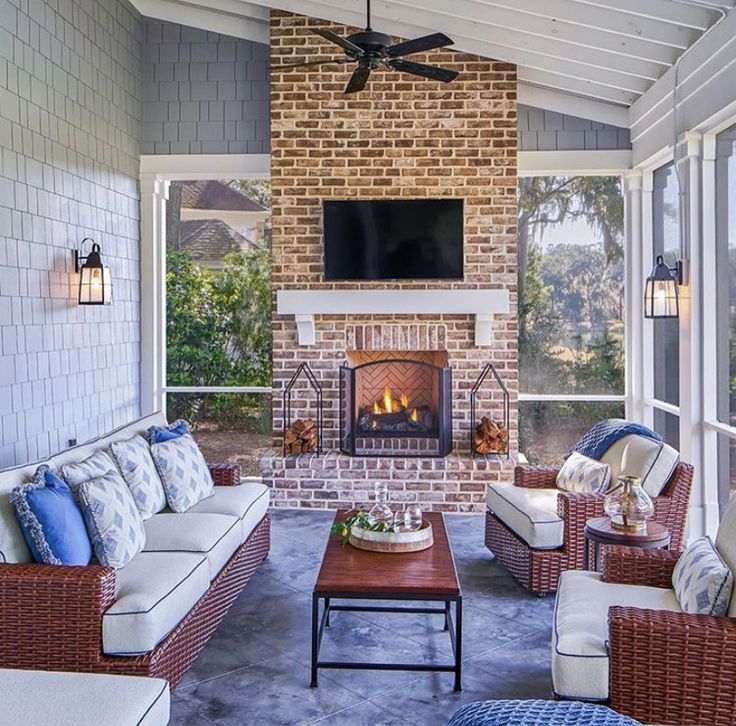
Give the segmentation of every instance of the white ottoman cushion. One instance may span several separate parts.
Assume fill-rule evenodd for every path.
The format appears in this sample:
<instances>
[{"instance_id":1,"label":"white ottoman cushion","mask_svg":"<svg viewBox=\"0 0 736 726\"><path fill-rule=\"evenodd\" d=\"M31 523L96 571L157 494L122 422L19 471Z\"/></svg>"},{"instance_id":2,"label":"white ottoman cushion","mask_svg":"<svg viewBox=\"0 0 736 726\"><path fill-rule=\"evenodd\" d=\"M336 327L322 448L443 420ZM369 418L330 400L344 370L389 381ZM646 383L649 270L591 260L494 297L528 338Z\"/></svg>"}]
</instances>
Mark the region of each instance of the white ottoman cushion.
<instances>
[{"instance_id":1,"label":"white ottoman cushion","mask_svg":"<svg viewBox=\"0 0 736 726\"><path fill-rule=\"evenodd\" d=\"M170 715L170 696L168 683L163 679L120 675L0 669L0 693L4 694L1 723L31 726L101 726L166 726Z\"/></svg>"},{"instance_id":2,"label":"white ottoman cushion","mask_svg":"<svg viewBox=\"0 0 736 726\"><path fill-rule=\"evenodd\" d=\"M270 501L270 491L268 487L260 483L254 482L245 482L236 486L214 486L214 495L198 503L188 510L185 514L213 513L230 515L237 517L241 524L240 542L243 543L267 513Z\"/></svg>"},{"instance_id":3,"label":"white ottoman cushion","mask_svg":"<svg viewBox=\"0 0 736 726\"><path fill-rule=\"evenodd\" d=\"M183 514L163 513L155 515L144 522L146 537L145 552L188 552L204 556L207 560L210 580L214 579L241 543L241 524L236 517L220 514L193 514L185 519Z\"/></svg>"},{"instance_id":4,"label":"white ottoman cushion","mask_svg":"<svg viewBox=\"0 0 736 726\"><path fill-rule=\"evenodd\" d=\"M185 553L153 552L141 552L126 566L116 572L116 600L103 616L103 652L108 655L135 655L151 651L170 633L189 612L209 587L209 570L206 558L200 555Z\"/></svg>"},{"instance_id":5,"label":"white ottoman cushion","mask_svg":"<svg viewBox=\"0 0 736 726\"><path fill-rule=\"evenodd\" d=\"M561 574L556 598L552 638L552 678L555 693L562 697L595 701L608 699L608 609L612 606L629 606L650 609L681 612L674 590L654 587L604 583L600 574L582 571L566 571Z\"/></svg>"},{"instance_id":6,"label":"white ottoman cushion","mask_svg":"<svg viewBox=\"0 0 736 726\"><path fill-rule=\"evenodd\" d=\"M563 545L564 523L557 513L558 489L525 488L503 483L492 483L487 486L486 497L487 505L506 526L514 532L531 547L537 549L555 549Z\"/></svg>"}]
</instances>

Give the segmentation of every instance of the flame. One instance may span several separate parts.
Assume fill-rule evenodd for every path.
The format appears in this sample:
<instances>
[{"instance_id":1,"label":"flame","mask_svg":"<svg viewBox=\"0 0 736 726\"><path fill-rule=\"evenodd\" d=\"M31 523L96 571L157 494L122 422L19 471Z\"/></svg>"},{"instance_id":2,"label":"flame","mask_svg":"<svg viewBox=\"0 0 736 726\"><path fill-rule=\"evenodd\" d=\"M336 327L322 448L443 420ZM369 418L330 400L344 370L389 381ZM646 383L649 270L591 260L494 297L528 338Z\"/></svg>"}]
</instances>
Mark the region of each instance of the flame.
<instances>
[{"instance_id":1,"label":"flame","mask_svg":"<svg viewBox=\"0 0 736 726\"><path fill-rule=\"evenodd\" d=\"M374 400L373 407L373 414L379 414L383 411L382 410L378 402Z\"/></svg>"},{"instance_id":2,"label":"flame","mask_svg":"<svg viewBox=\"0 0 736 726\"><path fill-rule=\"evenodd\" d=\"M411 413L410 415L410 419L414 422L418 422L418 413L416 408L414 408Z\"/></svg>"},{"instance_id":3,"label":"flame","mask_svg":"<svg viewBox=\"0 0 736 726\"><path fill-rule=\"evenodd\" d=\"M383 404L385 412L393 412L393 395L391 390L387 385L384 390L383 397Z\"/></svg>"},{"instance_id":4,"label":"flame","mask_svg":"<svg viewBox=\"0 0 736 726\"><path fill-rule=\"evenodd\" d=\"M400 396L400 402L402 407L406 409L406 407L407 409L409 404L409 400L408 396L404 393L403 392Z\"/></svg>"},{"instance_id":5,"label":"flame","mask_svg":"<svg viewBox=\"0 0 736 726\"><path fill-rule=\"evenodd\" d=\"M378 423L377 420L373 419L371 423L371 427L372 429L376 429L378 427Z\"/></svg>"}]
</instances>

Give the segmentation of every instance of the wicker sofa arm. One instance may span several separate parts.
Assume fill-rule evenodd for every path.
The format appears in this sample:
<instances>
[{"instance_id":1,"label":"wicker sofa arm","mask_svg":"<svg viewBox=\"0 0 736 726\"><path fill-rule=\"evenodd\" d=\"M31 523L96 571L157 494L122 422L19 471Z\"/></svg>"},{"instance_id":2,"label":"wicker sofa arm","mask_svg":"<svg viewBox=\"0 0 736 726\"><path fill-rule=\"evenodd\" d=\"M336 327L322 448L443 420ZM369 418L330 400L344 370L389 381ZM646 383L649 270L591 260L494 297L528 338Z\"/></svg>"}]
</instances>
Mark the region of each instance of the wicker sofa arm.
<instances>
[{"instance_id":1,"label":"wicker sofa arm","mask_svg":"<svg viewBox=\"0 0 736 726\"><path fill-rule=\"evenodd\" d=\"M736 703L736 619L625 607L611 607L608 612L610 668L610 706L645 723L711 724L717 726L733 725Z\"/></svg>"},{"instance_id":2,"label":"wicker sofa arm","mask_svg":"<svg viewBox=\"0 0 736 726\"><path fill-rule=\"evenodd\" d=\"M516 466L514 472L514 482L515 486L532 488L556 488L556 478L559 470L557 468L547 467L525 466Z\"/></svg>"},{"instance_id":3,"label":"wicker sofa arm","mask_svg":"<svg viewBox=\"0 0 736 726\"><path fill-rule=\"evenodd\" d=\"M208 467L216 486L236 486L240 484L241 478L241 468L239 464L229 463L218 463L214 464L208 464Z\"/></svg>"},{"instance_id":4,"label":"wicker sofa arm","mask_svg":"<svg viewBox=\"0 0 736 726\"><path fill-rule=\"evenodd\" d=\"M681 553L669 550L657 549L641 549L618 546L610 546L605 549L603 560L602 575L605 582L624 584L641 585L664 588L672 588L672 573Z\"/></svg>"},{"instance_id":5,"label":"wicker sofa arm","mask_svg":"<svg viewBox=\"0 0 736 726\"><path fill-rule=\"evenodd\" d=\"M102 615L115 598L116 577L114 569L95 565L80 567L33 564L0 564L0 667L50 670L89 670L99 659L102 647Z\"/></svg>"},{"instance_id":6,"label":"wicker sofa arm","mask_svg":"<svg viewBox=\"0 0 736 726\"><path fill-rule=\"evenodd\" d=\"M568 557L567 569L582 569L584 565L585 545L584 529L588 519L604 516L605 512L603 508L604 495L595 493L574 493L561 491L558 496L557 506L558 514L564 521L564 547Z\"/></svg>"}]
</instances>

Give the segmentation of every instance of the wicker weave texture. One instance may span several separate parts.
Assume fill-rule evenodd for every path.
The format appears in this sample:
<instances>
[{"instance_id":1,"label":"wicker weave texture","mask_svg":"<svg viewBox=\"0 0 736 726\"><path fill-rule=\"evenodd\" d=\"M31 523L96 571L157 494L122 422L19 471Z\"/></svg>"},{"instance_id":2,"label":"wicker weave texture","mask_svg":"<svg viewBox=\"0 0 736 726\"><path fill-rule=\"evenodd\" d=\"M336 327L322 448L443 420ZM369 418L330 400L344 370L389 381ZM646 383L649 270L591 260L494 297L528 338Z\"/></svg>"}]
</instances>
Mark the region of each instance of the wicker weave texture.
<instances>
[{"instance_id":1,"label":"wicker weave texture","mask_svg":"<svg viewBox=\"0 0 736 726\"><path fill-rule=\"evenodd\" d=\"M527 590L540 595L555 592L557 588L557 581L566 561L562 550L540 550L531 548L513 532L492 512L486 512L485 545L496 557Z\"/></svg>"},{"instance_id":2,"label":"wicker weave texture","mask_svg":"<svg viewBox=\"0 0 736 726\"><path fill-rule=\"evenodd\" d=\"M736 720L736 619L623 607L609 608L610 704L616 710L648 723L669 724L705 724L715 726L734 726Z\"/></svg>"},{"instance_id":3,"label":"wicker weave texture","mask_svg":"<svg viewBox=\"0 0 736 726\"><path fill-rule=\"evenodd\" d=\"M640 549L616 546L607 547L603 558L602 575L604 581L612 583L641 585L665 588L672 588L672 573L681 553L670 550L654 549Z\"/></svg>"},{"instance_id":4,"label":"wicker weave texture","mask_svg":"<svg viewBox=\"0 0 736 726\"><path fill-rule=\"evenodd\" d=\"M136 657L107 657L102 652L102 615L115 599L115 573L112 569L93 566L81 567L57 567L34 564L0 564L0 667L145 675L168 679L173 689L197 656L240 592L268 553L270 546L270 520L267 513L245 542L236 551L195 606L171 633L152 652Z\"/></svg>"},{"instance_id":5,"label":"wicker weave texture","mask_svg":"<svg viewBox=\"0 0 736 726\"><path fill-rule=\"evenodd\" d=\"M232 463L220 463L218 464L209 464L208 467L214 482L215 486L236 486L240 484L241 478L241 469L240 465Z\"/></svg>"}]
</instances>

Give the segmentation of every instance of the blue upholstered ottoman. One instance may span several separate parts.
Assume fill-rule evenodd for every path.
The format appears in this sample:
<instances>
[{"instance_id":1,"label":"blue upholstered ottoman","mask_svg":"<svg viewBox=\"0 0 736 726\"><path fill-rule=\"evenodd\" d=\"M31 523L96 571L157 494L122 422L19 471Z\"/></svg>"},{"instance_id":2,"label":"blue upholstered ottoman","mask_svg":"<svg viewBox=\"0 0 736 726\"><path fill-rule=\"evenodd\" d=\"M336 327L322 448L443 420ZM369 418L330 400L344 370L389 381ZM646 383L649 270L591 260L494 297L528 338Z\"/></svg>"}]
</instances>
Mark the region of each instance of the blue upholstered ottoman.
<instances>
[{"instance_id":1,"label":"blue upholstered ottoman","mask_svg":"<svg viewBox=\"0 0 736 726\"><path fill-rule=\"evenodd\" d=\"M470 703L462 707L453 716L447 726L629 726L642 726L640 722L617 713L606 707L576 702L561 702L541 700L499 700Z\"/></svg>"}]
</instances>

